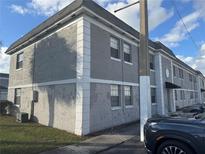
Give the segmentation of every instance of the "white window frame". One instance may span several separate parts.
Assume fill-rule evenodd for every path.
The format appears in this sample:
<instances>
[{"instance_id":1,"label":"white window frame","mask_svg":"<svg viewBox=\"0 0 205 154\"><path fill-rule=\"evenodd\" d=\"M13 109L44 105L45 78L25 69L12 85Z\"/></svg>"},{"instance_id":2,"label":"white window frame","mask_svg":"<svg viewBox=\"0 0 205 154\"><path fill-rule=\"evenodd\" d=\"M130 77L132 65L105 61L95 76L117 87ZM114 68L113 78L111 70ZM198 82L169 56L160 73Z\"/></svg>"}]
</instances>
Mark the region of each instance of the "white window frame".
<instances>
[{"instance_id":1,"label":"white window frame","mask_svg":"<svg viewBox=\"0 0 205 154\"><path fill-rule=\"evenodd\" d=\"M113 36L110 36L110 56L112 60L121 61L120 54L120 39L117 38ZM118 57L113 57L112 54L112 48L116 50L118 50Z\"/></svg>"},{"instance_id":2,"label":"white window frame","mask_svg":"<svg viewBox=\"0 0 205 154\"><path fill-rule=\"evenodd\" d=\"M110 85L110 95L111 109L114 110L121 109L121 92L120 85L115 84L111 84L113 85ZM119 98L118 102L119 100L118 105L114 106L113 107L112 101L112 97L118 97Z\"/></svg>"}]
</instances>

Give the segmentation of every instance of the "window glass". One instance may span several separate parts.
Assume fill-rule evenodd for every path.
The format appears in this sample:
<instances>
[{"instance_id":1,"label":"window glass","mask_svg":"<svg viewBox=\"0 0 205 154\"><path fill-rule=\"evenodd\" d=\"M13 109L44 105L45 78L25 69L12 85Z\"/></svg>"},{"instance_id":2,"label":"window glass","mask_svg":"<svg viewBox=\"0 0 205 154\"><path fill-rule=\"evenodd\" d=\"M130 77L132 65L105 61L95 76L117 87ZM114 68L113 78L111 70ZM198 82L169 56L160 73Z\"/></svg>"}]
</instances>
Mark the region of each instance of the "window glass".
<instances>
[{"instance_id":1,"label":"window glass","mask_svg":"<svg viewBox=\"0 0 205 154\"><path fill-rule=\"evenodd\" d=\"M111 37L110 40L111 55L111 57L116 58L120 59L118 58L120 58L119 47L119 39L117 39L113 37Z\"/></svg>"},{"instance_id":2,"label":"window glass","mask_svg":"<svg viewBox=\"0 0 205 154\"><path fill-rule=\"evenodd\" d=\"M192 83L193 79L193 78L191 74L189 74L189 81L191 81Z\"/></svg>"},{"instance_id":3,"label":"window glass","mask_svg":"<svg viewBox=\"0 0 205 154\"><path fill-rule=\"evenodd\" d=\"M178 100L177 90L175 90L175 100Z\"/></svg>"},{"instance_id":4,"label":"window glass","mask_svg":"<svg viewBox=\"0 0 205 154\"><path fill-rule=\"evenodd\" d=\"M156 88L151 88L151 101L153 104L156 103Z\"/></svg>"},{"instance_id":5,"label":"window glass","mask_svg":"<svg viewBox=\"0 0 205 154\"><path fill-rule=\"evenodd\" d=\"M114 107L119 107L120 105L120 89L118 85L111 85L111 106Z\"/></svg>"},{"instance_id":6,"label":"window glass","mask_svg":"<svg viewBox=\"0 0 205 154\"><path fill-rule=\"evenodd\" d=\"M131 62L131 46L129 44L125 43L123 45L124 59L124 61L129 62Z\"/></svg>"},{"instance_id":7,"label":"window glass","mask_svg":"<svg viewBox=\"0 0 205 154\"><path fill-rule=\"evenodd\" d=\"M190 99L193 99L194 98L194 94L192 90L190 93Z\"/></svg>"},{"instance_id":8,"label":"window glass","mask_svg":"<svg viewBox=\"0 0 205 154\"><path fill-rule=\"evenodd\" d=\"M23 53L21 53L17 55L16 68L17 69L19 69L23 67Z\"/></svg>"},{"instance_id":9,"label":"window glass","mask_svg":"<svg viewBox=\"0 0 205 154\"><path fill-rule=\"evenodd\" d=\"M124 86L124 90L125 100L125 105L133 105L132 102L132 87L130 86Z\"/></svg>"},{"instance_id":10,"label":"window glass","mask_svg":"<svg viewBox=\"0 0 205 154\"><path fill-rule=\"evenodd\" d=\"M182 89L180 92L180 98L181 100L185 100L185 93Z\"/></svg>"},{"instance_id":11,"label":"window glass","mask_svg":"<svg viewBox=\"0 0 205 154\"><path fill-rule=\"evenodd\" d=\"M155 68L154 62L155 64L154 55L152 54L150 54L149 58L150 56L150 69L154 70Z\"/></svg>"},{"instance_id":12,"label":"window glass","mask_svg":"<svg viewBox=\"0 0 205 154\"><path fill-rule=\"evenodd\" d=\"M179 68L179 76L182 80L184 77L183 70Z\"/></svg>"},{"instance_id":13,"label":"window glass","mask_svg":"<svg viewBox=\"0 0 205 154\"><path fill-rule=\"evenodd\" d=\"M175 77L177 76L176 71L176 66L173 66L173 73Z\"/></svg>"}]
</instances>

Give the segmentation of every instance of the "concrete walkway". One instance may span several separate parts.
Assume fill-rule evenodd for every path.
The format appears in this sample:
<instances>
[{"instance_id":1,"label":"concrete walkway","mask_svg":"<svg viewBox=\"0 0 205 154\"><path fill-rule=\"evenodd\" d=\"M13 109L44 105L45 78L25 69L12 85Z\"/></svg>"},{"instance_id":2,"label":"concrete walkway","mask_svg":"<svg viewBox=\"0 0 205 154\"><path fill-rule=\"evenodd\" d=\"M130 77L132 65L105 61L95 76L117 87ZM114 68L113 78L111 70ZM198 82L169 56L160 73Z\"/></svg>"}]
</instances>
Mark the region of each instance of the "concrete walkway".
<instances>
[{"instance_id":1,"label":"concrete walkway","mask_svg":"<svg viewBox=\"0 0 205 154\"><path fill-rule=\"evenodd\" d=\"M110 130L104 132L99 135L96 136L84 141L77 145L71 145L63 147L61 147L51 151L40 153L43 154L95 154L103 152L108 150L133 138L137 136L139 136L139 124L137 123L133 124L132 124L125 126L124 126Z\"/></svg>"}]
</instances>

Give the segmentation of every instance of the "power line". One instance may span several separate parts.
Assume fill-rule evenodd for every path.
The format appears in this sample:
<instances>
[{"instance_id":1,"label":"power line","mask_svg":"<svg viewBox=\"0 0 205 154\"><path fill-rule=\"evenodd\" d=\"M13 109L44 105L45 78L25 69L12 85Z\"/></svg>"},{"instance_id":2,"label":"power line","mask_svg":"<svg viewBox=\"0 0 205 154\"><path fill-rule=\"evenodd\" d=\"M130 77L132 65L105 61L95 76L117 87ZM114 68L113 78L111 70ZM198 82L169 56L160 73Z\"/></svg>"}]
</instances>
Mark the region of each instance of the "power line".
<instances>
[{"instance_id":1,"label":"power line","mask_svg":"<svg viewBox=\"0 0 205 154\"><path fill-rule=\"evenodd\" d=\"M116 10L113 12L117 13L117 12L125 9L136 4L140 3L140 1L136 1L138 2L135 2L126 6Z\"/></svg>"},{"instance_id":2,"label":"power line","mask_svg":"<svg viewBox=\"0 0 205 154\"><path fill-rule=\"evenodd\" d=\"M185 28L187 32L187 33L189 36L192 42L195 46L197 50L200 50L200 48L195 41L191 33L188 29L184 21L183 20L183 19L179 11L175 2L175 0L171 0L173 4L173 6L174 6L178 16Z\"/></svg>"}]
</instances>

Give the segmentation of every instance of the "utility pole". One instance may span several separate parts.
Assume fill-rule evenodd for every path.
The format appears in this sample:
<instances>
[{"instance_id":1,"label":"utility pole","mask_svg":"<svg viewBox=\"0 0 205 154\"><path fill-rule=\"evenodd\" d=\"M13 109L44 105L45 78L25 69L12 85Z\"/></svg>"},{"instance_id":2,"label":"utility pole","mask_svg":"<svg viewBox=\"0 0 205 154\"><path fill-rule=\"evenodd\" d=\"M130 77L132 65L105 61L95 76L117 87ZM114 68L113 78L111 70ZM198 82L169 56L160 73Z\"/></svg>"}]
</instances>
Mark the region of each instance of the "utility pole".
<instances>
[{"instance_id":1,"label":"utility pole","mask_svg":"<svg viewBox=\"0 0 205 154\"><path fill-rule=\"evenodd\" d=\"M114 12L116 12L120 11L134 5L138 3L140 3L140 41L139 60L139 72L140 92L140 140L143 141L144 141L144 133L143 129L147 119L151 117L151 96L150 77L149 55L148 44L148 15L147 0L139 0L139 1L119 9Z\"/></svg>"},{"instance_id":2,"label":"utility pole","mask_svg":"<svg viewBox=\"0 0 205 154\"><path fill-rule=\"evenodd\" d=\"M140 140L143 141L144 141L144 133L143 129L147 119L151 117L151 96L150 77L150 68L148 44L148 15L147 0L140 0L140 42L139 61L139 66L140 86Z\"/></svg>"}]
</instances>

